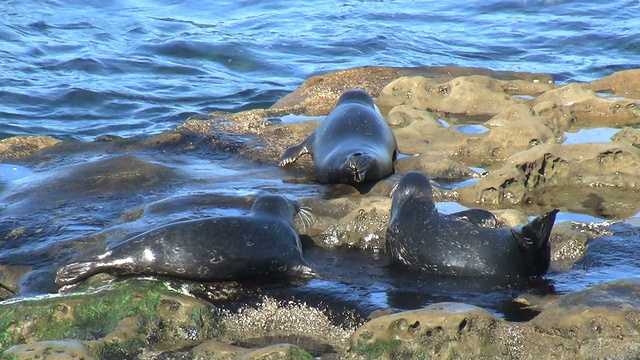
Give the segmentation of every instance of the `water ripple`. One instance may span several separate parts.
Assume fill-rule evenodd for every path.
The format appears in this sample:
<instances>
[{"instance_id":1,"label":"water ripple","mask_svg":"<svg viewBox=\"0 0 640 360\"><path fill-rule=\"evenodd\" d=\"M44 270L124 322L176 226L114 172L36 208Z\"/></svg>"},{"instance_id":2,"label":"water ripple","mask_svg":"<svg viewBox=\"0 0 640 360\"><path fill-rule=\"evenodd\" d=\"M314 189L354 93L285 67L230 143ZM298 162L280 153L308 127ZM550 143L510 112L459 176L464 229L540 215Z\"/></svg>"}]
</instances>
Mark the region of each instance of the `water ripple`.
<instances>
[{"instance_id":1,"label":"water ripple","mask_svg":"<svg viewBox=\"0 0 640 360\"><path fill-rule=\"evenodd\" d=\"M0 8L0 65L4 69L0 74L0 113L12 120L11 131L16 133L63 134L82 138L123 131L159 132L185 120L183 114L219 110L235 111L268 106L312 75L356 66L375 65L399 66L452 65L551 73L559 81L587 81L629 68L640 67L640 38L636 18L640 17L640 6L637 1L602 2L554 0L472 0L459 7L447 2L428 0L365 1L347 0L339 2L302 0L294 6L284 1L197 2L192 0L160 1L156 0L99 2L46 0L33 7L32 3L9 0ZM76 129L95 129L78 134Z\"/></svg>"}]
</instances>

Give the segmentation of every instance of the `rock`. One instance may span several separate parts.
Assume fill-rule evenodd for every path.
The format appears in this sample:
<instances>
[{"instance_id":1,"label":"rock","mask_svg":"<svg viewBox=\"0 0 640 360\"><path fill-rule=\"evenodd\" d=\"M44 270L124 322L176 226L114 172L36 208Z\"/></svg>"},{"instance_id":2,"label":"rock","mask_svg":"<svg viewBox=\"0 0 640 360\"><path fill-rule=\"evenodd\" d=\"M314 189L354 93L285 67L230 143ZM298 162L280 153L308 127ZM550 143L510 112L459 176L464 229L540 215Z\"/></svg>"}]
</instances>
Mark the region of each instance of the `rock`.
<instances>
[{"instance_id":1,"label":"rock","mask_svg":"<svg viewBox=\"0 0 640 360\"><path fill-rule=\"evenodd\" d=\"M260 347L284 342L299 346L314 354L337 352L344 348L345 344L353 330L334 325L330 319L321 311L304 304L298 304L293 301L288 301L281 303L271 298L266 297L254 307L250 306L243 307L237 313L225 313L218 321L218 325L225 333L218 336L219 340L247 347Z\"/></svg>"},{"instance_id":2,"label":"rock","mask_svg":"<svg viewBox=\"0 0 640 360\"><path fill-rule=\"evenodd\" d=\"M5 350L2 354L3 359L27 360L28 359L40 359L63 360L69 359L98 360L80 341L72 340L66 341L43 341L30 344L17 345Z\"/></svg>"},{"instance_id":3,"label":"rock","mask_svg":"<svg viewBox=\"0 0 640 360\"><path fill-rule=\"evenodd\" d=\"M391 198L380 197L379 199L370 199L360 204L357 209L348 214L335 224L331 225L323 230L316 245L325 247L344 246L378 251L386 249L385 240L386 228L388 223L391 203Z\"/></svg>"},{"instance_id":4,"label":"rock","mask_svg":"<svg viewBox=\"0 0 640 360\"><path fill-rule=\"evenodd\" d=\"M16 158L25 157L62 142L60 140L47 136L15 136L0 140L0 158Z\"/></svg>"},{"instance_id":5,"label":"rock","mask_svg":"<svg viewBox=\"0 0 640 360\"><path fill-rule=\"evenodd\" d=\"M234 359L241 354L246 354L250 350L240 347L231 345L214 340L210 340L204 342L193 348L190 352L193 355L194 359L210 360L211 359Z\"/></svg>"},{"instance_id":6,"label":"rock","mask_svg":"<svg viewBox=\"0 0 640 360\"><path fill-rule=\"evenodd\" d=\"M640 151L628 145L603 143L596 144L556 145L548 144L540 145L514 155L507 160L502 168L492 171L475 184L459 189L460 199L469 202L476 202L502 205L515 204L536 203L535 196L539 192L566 187L578 188L603 187L615 187L627 189L636 189L639 185L638 181L640 174Z\"/></svg>"},{"instance_id":7,"label":"rock","mask_svg":"<svg viewBox=\"0 0 640 360\"><path fill-rule=\"evenodd\" d=\"M250 351L238 357L237 360L262 360L271 359L294 360L310 360L315 358L303 349L294 345L288 344L278 344Z\"/></svg>"},{"instance_id":8,"label":"rock","mask_svg":"<svg viewBox=\"0 0 640 360\"><path fill-rule=\"evenodd\" d=\"M620 128L624 126L631 126L640 123L640 105L634 100L612 100L595 97L575 103L569 106L572 114L575 119L574 126L579 126L582 128L605 127L613 127Z\"/></svg>"},{"instance_id":9,"label":"rock","mask_svg":"<svg viewBox=\"0 0 640 360\"><path fill-rule=\"evenodd\" d=\"M640 130L630 127L625 127L611 137L611 140L614 141L627 144L636 147L640 147Z\"/></svg>"},{"instance_id":10,"label":"rock","mask_svg":"<svg viewBox=\"0 0 640 360\"><path fill-rule=\"evenodd\" d=\"M490 127L498 127L503 126L507 123L515 121L523 118L527 118L533 116L533 109L525 104L515 104L505 109L505 110L491 118L491 119L484 123L485 126Z\"/></svg>"},{"instance_id":11,"label":"rock","mask_svg":"<svg viewBox=\"0 0 640 360\"><path fill-rule=\"evenodd\" d=\"M480 174L467 166L457 161L446 158L441 152L432 151L428 151L415 156L406 157L398 159L394 165L397 173L405 173L411 171L419 171L429 175L431 179L460 180L474 178L479 178Z\"/></svg>"},{"instance_id":12,"label":"rock","mask_svg":"<svg viewBox=\"0 0 640 360\"><path fill-rule=\"evenodd\" d=\"M497 358L502 359L529 358L634 358L640 351L640 326L638 322L640 305L637 294L640 290L640 279L632 279L607 283L551 300L543 306L544 310L532 320L521 323L509 322L497 318L481 308L459 303L440 303L431 305L419 310L401 312L376 318L359 327L350 338L350 347L347 355L348 359L441 358Z\"/></svg>"},{"instance_id":13,"label":"rock","mask_svg":"<svg viewBox=\"0 0 640 360\"><path fill-rule=\"evenodd\" d=\"M288 109L293 112L311 116L328 114L333 108L340 95L348 89L357 88L365 90L373 97L378 97L383 87L401 76L423 76L439 82L445 82L460 76L482 75L504 80L504 82L496 83L498 87L504 86L505 91L520 93L536 93L541 92L540 88L548 88L552 80L549 75L517 72L504 72L478 68L472 68L445 66L435 67L397 68L372 66L349 69L312 77L307 80L297 89L275 103L270 109ZM387 112L383 109L383 114Z\"/></svg>"},{"instance_id":14,"label":"rock","mask_svg":"<svg viewBox=\"0 0 640 360\"><path fill-rule=\"evenodd\" d=\"M503 160L512 155L519 152L541 144L557 142L555 136L551 130L540 121L529 121L537 118L529 118L508 123L501 127L493 128L483 134L476 134L463 132L454 127L445 128L441 126L425 126L419 121L412 122L409 126L403 127L394 131L397 139L400 152L404 154L419 154L427 152L439 152L443 155L468 164L480 165Z\"/></svg>"},{"instance_id":15,"label":"rock","mask_svg":"<svg viewBox=\"0 0 640 360\"><path fill-rule=\"evenodd\" d=\"M403 77L388 84L381 92L375 103L382 108L390 108L400 105L409 105L416 109L438 111L447 113L471 115L496 115L511 106L522 102L522 100L504 93L500 87L491 86L495 83L479 81L478 77L461 77L442 84L436 84L423 77ZM501 92L496 92L497 88Z\"/></svg>"},{"instance_id":16,"label":"rock","mask_svg":"<svg viewBox=\"0 0 640 360\"><path fill-rule=\"evenodd\" d=\"M533 105L536 105L546 101L550 101L557 105L566 105L568 106L574 103L594 98L596 96L594 92L586 88L582 85L573 83L553 90L549 90L538 96L533 101Z\"/></svg>"},{"instance_id":17,"label":"rock","mask_svg":"<svg viewBox=\"0 0 640 360\"><path fill-rule=\"evenodd\" d=\"M582 259L585 254L589 237L587 234L574 229L571 223L566 222L564 223L556 224L553 229L550 239L551 251L551 262L550 271L561 272L570 270L576 262Z\"/></svg>"},{"instance_id":18,"label":"rock","mask_svg":"<svg viewBox=\"0 0 640 360\"><path fill-rule=\"evenodd\" d=\"M613 281L592 287L585 290L569 294L545 308L538 316L531 321L531 325L559 340L564 341L573 345L577 355L595 358L629 358L636 355L640 352L640 325L638 321L640 317L640 303L637 295L640 291L640 279L633 279Z\"/></svg>"},{"instance_id":19,"label":"rock","mask_svg":"<svg viewBox=\"0 0 640 360\"><path fill-rule=\"evenodd\" d=\"M474 306L458 303L438 303L419 310L402 312L375 318L357 329L350 339L349 355L354 359L363 359L374 358L379 359L406 358L455 358L464 354L464 358L474 358L501 355L493 344L498 341L503 341L508 339L492 339L492 335L497 335L496 328L500 328L503 321L496 318L485 310ZM515 346L515 339L511 339Z\"/></svg>"},{"instance_id":20,"label":"rock","mask_svg":"<svg viewBox=\"0 0 640 360\"><path fill-rule=\"evenodd\" d=\"M419 110L407 105L399 105L393 107L389 112L386 118L387 123L392 126L399 127L407 126L415 121L419 121L423 127L443 127L431 112L424 110Z\"/></svg>"},{"instance_id":21,"label":"rock","mask_svg":"<svg viewBox=\"0 0 640 360\"><path fill-rule=\"evenodd\" d=\"M635 98L640 98L640 69L634 69L630 70L620 71L608 76L592 81L586 85L595 92L608 92L620 96Z\"/></svg>"}]
</instances>

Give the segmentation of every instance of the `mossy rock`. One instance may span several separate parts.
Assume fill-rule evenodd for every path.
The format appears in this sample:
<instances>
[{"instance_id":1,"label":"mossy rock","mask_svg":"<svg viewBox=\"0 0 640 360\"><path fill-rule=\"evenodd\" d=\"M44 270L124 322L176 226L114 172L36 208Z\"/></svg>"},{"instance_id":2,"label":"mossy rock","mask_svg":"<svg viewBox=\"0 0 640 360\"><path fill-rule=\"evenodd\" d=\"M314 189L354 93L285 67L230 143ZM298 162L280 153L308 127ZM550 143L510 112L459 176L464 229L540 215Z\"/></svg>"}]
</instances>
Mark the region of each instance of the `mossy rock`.
<instances>
[{"instance_id":1,"label":"mossy rock","mask_svg":"<svg viewBox=\"0 0 640 360\"><path fill-rule=\"evenodd\" d=\"M0 352L14 345L37 342L73 339L81 341L101 359L106 354L119 355L131 355L129 349L139 350L150 342L157 342L182 340L187 341L201 341L219 334L214 317L214 312L210 304L172 291L163 283L157 281L132 279L113 283L108 286L80 293L30 300L17 301L0 306Z\"/></svg>"}]
</instances>

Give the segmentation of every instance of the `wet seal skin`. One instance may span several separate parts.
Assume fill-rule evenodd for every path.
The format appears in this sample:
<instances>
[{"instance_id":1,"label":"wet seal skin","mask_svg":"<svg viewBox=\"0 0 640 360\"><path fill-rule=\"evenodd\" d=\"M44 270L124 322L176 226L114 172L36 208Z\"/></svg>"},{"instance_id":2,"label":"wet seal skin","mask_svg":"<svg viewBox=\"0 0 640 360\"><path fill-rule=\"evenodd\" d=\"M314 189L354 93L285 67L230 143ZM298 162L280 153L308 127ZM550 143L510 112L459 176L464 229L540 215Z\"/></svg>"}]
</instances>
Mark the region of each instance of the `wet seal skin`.
<instances>
[{"instance_id":1,"label":"wet seal skin","mask_svg":"<svg viewBox=\"0 0 640 360\"><path fill-rule=\"evenodd\" d=\"M300 240L293 226L293 217L299 213L305 216L298 203L281 196L265 195L255 201L248 215L208 218L172 223L140 234L117 244L94 258L72 263L62 267L57 274L56 283L63 286L75 284L95 274L104 272L116 276L141 275L156 275L196 281L225 281L246 279L258 277L279 277L308 278L316 276L303 259Z\"/></svg>"},{"instance_id":2,"label":"wet seal skin","mask_svg":"<svg viewBox=\"0 0 640 360\"><path fill-rule=\"evenodd\" d=\"M353 184L381 180L394 173L393 162L397 159L398 149L396 139L390 127L375 109L373 100L366 91L352 88L341 95L334 110L328 115L314 132L299 144L286 149L281 158L279 165L283 167L295 162L301 155L310 154L313 158L316 177L320 183L338 183Z\"/></svg>"},{"instance_id":3,"label":"wet seal skin","mask_svg":"<svg viewBox=\"0 0 640 360\"><path fill-rule=\"evenodd\" d=\"M387 246L390 252L392 263L399 264L424 273L441 275L531 277L544 275L548 270L550 263L550 250L549 239L558 209L553 210L540 216L524 226L512 228L488 228L438 213L433 201L431 184L427 176L418 172L409 172L402 178L398 187L393 196L390 222L387 231Z\"/></svg>"}]
</instances>

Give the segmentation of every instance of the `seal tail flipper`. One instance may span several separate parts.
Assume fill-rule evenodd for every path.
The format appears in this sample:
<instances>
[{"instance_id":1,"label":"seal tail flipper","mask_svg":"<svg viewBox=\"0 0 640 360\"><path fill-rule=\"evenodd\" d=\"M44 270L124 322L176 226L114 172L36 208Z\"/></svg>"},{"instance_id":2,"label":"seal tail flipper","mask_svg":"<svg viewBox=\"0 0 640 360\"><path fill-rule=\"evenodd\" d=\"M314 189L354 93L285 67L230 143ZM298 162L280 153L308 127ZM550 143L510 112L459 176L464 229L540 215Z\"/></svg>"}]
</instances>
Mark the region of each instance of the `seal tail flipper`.
<instances>
[{"instance_id":1,"label":"seal tail flipper","mask_svg":"<svg viewBox=\"0 0 640 360\"><path fill-rule=\"evenodd\" d=\"M299 144L292 146L286 149L281 158L279 164L280 168L286 166L294 162L301 156L310 153L307 145L307 141L306 139Z\"/></svg>"},{"instance_id":2,"label":"seal tail flipper","mask_svg":"<svg viewBox=\"0 0 640 360\"><path fill-rule=\"evenodd\" d=\"M559 209L554 209L554 210L547 212L536 218L528 224L524 225L518 233L514 233L519 241L521 246L528 249L537 249L541 248L547 244L555 221L556 215L559 211Z\"/></svg>"},{"instance_id":3,"label":"seal tail flipper","mask_svg":"<svg viewBox=\"0 0 640 360\"><path fill-rule=\"evenodd\" d=\"M58 271L55 282L59 285L68 285L76 283L81 281L99 272L99 270L95 262L78 262L76 263L72 263L64 266Z\"/></svg>"}]
</instances>

